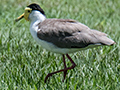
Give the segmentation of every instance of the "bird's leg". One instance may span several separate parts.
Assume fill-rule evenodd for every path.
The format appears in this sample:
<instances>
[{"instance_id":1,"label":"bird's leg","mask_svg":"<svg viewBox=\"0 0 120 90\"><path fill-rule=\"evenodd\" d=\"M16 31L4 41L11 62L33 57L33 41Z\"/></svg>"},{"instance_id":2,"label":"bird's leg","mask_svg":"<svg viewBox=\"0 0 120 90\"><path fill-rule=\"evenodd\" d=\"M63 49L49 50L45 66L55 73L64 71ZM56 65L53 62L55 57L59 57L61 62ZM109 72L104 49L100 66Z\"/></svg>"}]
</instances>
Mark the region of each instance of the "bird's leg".
<instances>
[{"instance_id":1,"label":"bird's leg","mask_svg":"<svg viewBox=\"0 0 120 90\"><path fill-rule=\"evenodd\" d=\"M69 59L72 64L72 67L71 65L72 69L77 65L75 63L67 53L66 55L68 59Z\"/></svg>"},{"instance_id":2,"label":"bird's leg","mask_svg":"<svg viewBox=\"0 0 120 90\"><path fill-rule=\"evenodd\" d=\"M64 69L66 69L67 68L65 59L65 55L63 55L63 57ZM65 71L64 72L63 82L64 82L67 72L67 70Z\"/></svg>"},{"instance_id":3,"label":"bird's leg","mask_svg":"<svg viewBox=\"0 0 120 90\"><path fill-rule=\"evenodd\" d=\"M51 75L64 71L62 72L67 72L67 70L73 69L76 65L69 55L67 53L66 55L68 59L69 59L72 64L72 66L67 68L62 69L51 73L47 73L49 74L47 75L44 82L46 83L46 82L48 78L48 77L53 76Z\"/></svg>"}]
</instances>

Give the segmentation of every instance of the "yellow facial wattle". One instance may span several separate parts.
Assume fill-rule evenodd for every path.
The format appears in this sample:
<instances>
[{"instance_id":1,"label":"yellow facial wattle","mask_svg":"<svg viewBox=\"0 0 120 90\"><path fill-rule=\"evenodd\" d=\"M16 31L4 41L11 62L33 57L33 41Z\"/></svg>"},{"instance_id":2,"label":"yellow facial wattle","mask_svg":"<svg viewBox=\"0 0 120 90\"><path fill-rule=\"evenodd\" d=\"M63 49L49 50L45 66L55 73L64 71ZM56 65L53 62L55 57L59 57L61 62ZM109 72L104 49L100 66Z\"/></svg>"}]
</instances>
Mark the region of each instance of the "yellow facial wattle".
<instances>
[{"instance_id":1,"label":"yellow facial wattle","mask_svg":"<svg viewBox=\"0 0 120 90\"><path fill-rule=\"evenodd\" d=\"M25 9L24 17L28 22L29 20L29 14L31 13L32 9L27 7Z\"/></svg>"},{"instance_id":2,"label":"yellow facial wattle","mask_svg":"<svg viewBox=\"0 0 120 90\"><path fill-rule=\"evenodd\" d=\"M29 15L32 11L32 9L28 7L26 7L25 10L26 11L15 20L16 22L22 19L23 18L25 18L28 22L29 20Z\"/></svg>"}]
</instances>

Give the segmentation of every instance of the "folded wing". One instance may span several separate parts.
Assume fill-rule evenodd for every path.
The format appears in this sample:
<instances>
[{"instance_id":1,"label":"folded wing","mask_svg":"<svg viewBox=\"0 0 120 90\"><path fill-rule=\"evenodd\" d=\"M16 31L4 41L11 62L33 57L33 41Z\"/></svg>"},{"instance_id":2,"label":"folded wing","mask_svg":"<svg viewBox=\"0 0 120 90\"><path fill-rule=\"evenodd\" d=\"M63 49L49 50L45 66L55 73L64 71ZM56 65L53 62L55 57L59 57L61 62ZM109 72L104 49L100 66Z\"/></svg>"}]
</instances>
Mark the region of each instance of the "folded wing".
<instances>
[{"instance_id":1,"label":"folded wing","mask_svg":"<svg viewBox=\"0 0 120 90\"><path fill-rule=\"evenodd\" d=\"M53 44L60 48L82 48L86 47L90 45L113 45L115 42L112 40L108 38L106 34L96 30L93 30L83 24L78 22L74 20L68 19L46 19L46 20L38 24L39 28L38 32L37 33L37 37L38 35L39 39L44 40Z\"/></svg>"}]
</instances>

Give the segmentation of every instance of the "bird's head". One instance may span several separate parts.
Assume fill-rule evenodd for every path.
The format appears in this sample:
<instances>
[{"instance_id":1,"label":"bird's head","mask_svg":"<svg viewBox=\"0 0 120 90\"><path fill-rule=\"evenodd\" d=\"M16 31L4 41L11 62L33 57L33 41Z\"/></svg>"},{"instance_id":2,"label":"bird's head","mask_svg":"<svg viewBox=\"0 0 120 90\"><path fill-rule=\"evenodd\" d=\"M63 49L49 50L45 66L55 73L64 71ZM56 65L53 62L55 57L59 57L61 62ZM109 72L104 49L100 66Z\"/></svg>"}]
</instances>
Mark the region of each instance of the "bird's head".
<instances>
[{"instance_id":1,"label":"bird's head","mask_svg":"<svg viewBox=\"0 0 120 90\"><path fill-rule=\"evenodd\" d=\"M45 14L43 10L38 4L34 3L33 3L29 5L25 8L25 9L24 13L21 15L15 20L16 22L22 19L23 18L25 18L28 22L30 19L30 14L34 11L39 11L44 17L45 15Z\"/></svg>"}]
</instances>

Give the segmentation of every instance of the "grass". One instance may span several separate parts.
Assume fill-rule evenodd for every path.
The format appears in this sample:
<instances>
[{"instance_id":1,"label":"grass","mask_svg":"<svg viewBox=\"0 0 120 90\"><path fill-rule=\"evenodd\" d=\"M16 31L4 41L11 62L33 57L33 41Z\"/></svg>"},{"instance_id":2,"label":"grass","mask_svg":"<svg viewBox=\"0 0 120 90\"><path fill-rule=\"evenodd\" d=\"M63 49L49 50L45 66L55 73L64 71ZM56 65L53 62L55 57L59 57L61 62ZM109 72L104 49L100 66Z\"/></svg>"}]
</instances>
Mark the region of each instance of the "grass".
<instances>
[{"instance_id":1,"label":"grass","mask_svg":"<svg viewBox=\"0 0 120 90\"><path fill-rule=\"evenodd\" d=\"M56 0L16 0L3 0L0 4L0 33L0 90L120 90L120 40L119 35L120 31L119 26L120 28L120 17L119 19L120 14L119 10L120 6L120 0ZM85 24L91 28L99 30L108 34L110 38L116 41L117 44L113 46L108 46L91 49L74 53L70 55L77 65L74 70L68 71L67 77L64 83L62 81L63 77L63 73L56 74L51 77L49 83L44 83L44 79L47 73L62 69L63 67L62 57L61 55L46 51L46 50L36 43L30 34L29 29L29 23L24 20L16 23L14 21L19 15L23 13L26 6L33 2L39 3L46 13L48 18L65 18L65 19L69 18L74 19L81 22ZM69 61L66 58L67 62L67 66L71 65Z\"/></svg>"}]
</instances>

